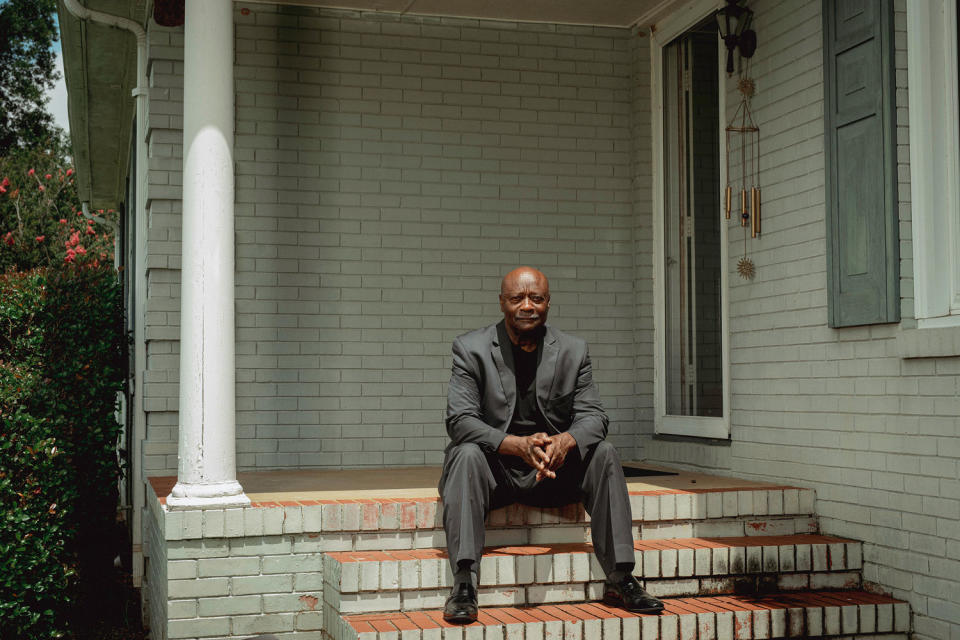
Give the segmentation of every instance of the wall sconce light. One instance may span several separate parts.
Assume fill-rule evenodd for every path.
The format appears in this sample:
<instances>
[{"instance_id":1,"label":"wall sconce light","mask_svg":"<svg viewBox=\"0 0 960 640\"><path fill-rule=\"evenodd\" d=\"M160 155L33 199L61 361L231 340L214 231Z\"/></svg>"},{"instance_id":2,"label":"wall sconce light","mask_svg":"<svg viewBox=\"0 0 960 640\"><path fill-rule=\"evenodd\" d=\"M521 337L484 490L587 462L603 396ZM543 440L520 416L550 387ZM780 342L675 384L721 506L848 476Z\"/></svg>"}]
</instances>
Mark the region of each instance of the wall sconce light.
<instances>
[{"instance_id":1,"label":"wall sconce light","mask_svg":"<svg viewBox=\"0 0 960 640\"><path fill-rule=\"evenodd\" d=\"M753 12L749 9L739 5L740 0L726 0L727 6L717 10L716 15L719 31L728 51L726 66L726 72L731 75L734 71L733 58L733 50L739 47L741 57L748 58L752 57L756 49L757 41L756 33L750 28Z\"/></svg>"}]
</instances>

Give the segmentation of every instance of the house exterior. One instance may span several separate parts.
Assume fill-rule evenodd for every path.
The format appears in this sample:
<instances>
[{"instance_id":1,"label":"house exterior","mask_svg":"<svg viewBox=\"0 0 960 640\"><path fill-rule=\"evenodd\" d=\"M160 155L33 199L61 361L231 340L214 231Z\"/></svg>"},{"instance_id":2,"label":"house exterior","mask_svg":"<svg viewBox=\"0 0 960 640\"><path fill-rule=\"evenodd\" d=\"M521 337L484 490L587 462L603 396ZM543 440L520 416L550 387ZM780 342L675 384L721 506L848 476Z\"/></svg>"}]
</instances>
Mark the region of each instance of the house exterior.
<instances>
[{"instance_id":1,"label":"house exterior","mask_svg":"<svg viewBox=\"0 0 960 640\"><path fill-rule=\"evenodd\" d=\"M822 533L863 540L863 580L911 605L914 638L960 639L960 181L958 109L957 8L944 0L886 2L750 0L758 46L752 59L734 53L735 73L723 73L726 50L704 35L720 3L704 0L510 6L506 3L277 3L186 0L184 25L175 2L68 1L60 10L72 132L81 194L93 208L123 208L122 259L134 345L126 443L132 464L128 498L137 580L165 540L151 529L149 477L180 476L167 505L181 511L246 504L237 471L436 466L446 444L443 416L452 337L498 319L496 295L502 274L520 263L540 267L552 281L551 323L588 339L601 395L611 419L610 438L624 458L815 490ZM759 130L756 148L723 131L741 104L740 78L755 83L748 107ZM738 222L739 190L761 188L762 229L755 237ZM120 15L137 35L103 23L104 14ZM723 219L725 185L734 185L733 216ZM737 273L741 257L756 266L751 280Z\"/></svg>"}]
</instances>

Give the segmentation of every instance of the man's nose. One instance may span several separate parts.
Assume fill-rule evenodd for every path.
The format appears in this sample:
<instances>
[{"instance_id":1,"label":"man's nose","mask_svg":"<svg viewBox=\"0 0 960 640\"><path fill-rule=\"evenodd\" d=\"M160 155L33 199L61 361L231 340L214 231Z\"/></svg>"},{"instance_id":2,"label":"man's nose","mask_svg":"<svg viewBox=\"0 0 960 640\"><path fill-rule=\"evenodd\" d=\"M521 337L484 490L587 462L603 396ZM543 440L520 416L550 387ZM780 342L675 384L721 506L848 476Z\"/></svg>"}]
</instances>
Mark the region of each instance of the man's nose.
<instances>
[{"instance_id":1,"label":"man's nose","mask_svg":"<svg viewBox=\"0 0 960 640\"><path fill-rule=\"evenodd\" d=\"M534 306L530 298L528 297L524 297L520 307L521 310L533 310Z\"/></svg>"}]
</instances>

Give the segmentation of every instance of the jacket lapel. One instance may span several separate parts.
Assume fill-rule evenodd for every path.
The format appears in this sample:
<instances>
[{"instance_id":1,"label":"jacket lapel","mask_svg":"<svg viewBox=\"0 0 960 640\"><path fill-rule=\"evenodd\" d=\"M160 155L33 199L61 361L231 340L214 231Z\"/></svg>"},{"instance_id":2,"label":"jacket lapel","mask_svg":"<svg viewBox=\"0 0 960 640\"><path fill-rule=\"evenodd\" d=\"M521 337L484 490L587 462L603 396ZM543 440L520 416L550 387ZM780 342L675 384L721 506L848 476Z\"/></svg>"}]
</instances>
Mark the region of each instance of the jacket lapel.
<instances>
[{"instance_id":1,"label":"jacket lapel","mask_svg":"<svg viewBox=\"0 0 960 640\"><path fill-rule=\"evenodd\" d=\"M516 382L510 344L503 321L496 325L495 336L492 345L492 357L497 367L508 413L507 420L511 420L513 408L516 402Z\"/></svg>"},{"instance_id":2,"label":"jacket lapel","mask_svg":"<svg viewBox=\"0 0 960 640\"><path fill-rule=\"evenodd\" d=\"M543 409L547 406L556 375L556 370L559 348L557 337L549 325L546 327L543 344L543 351L536 375L536 381L537 397Z\"/></svg>"}]
</instances>

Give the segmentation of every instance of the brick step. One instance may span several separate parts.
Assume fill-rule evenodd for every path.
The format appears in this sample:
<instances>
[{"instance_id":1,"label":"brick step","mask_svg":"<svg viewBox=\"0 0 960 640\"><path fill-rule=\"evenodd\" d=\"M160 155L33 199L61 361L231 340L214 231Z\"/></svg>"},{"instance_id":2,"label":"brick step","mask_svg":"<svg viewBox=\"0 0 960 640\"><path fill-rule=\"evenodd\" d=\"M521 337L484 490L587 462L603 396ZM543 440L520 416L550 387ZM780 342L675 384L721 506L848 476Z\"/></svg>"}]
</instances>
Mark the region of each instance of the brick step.
<instances>
[{"instance_id":1,"label":"brick step","mask_svg":"<svg viewBox=\"0 0 960 640\"><path fill-rule=\"evenodd\" d=\"M907 603L885 596L859 591L824 591L772 594L761 596L715 596L666 599L663 615L634 614L596 602L558 605L482 608L477 622L463 627L443 622L441 610L339 616L328 606L325 611L325 633L334 640L746 640L772 638L811 638L855 636L859 638L905 638L909 628L909 609Z\"/></svg>"},{"instance_id":2,"label":"brick step","mask_svg":"<svg viewBox=\"0 0 960 640\"><path fill-rule=\"evenodd\" d=\"M761 516L675 521L643 522L633 526L633 533L636 538L653 539L705 537L730 537L756 535L791 535L817 532L818 523L815 517L797 515L793 516ZM486 531L487 542L492 546L569 543L586 542L590 540L589 521L562 521L558 523L504 527L488 523ZM438 541L432 546L445 547L445 537L442 529L431 532L421 532L417 535L421 540L432 539Z\"/></svg>"},{"instance_id":3,"label":"brick step","mask_svg":"<svg viewBox=\"0 0 960 640\"><path fill-rule=\"evenodd\" d=\"M859 587L862 562L861 543L852 540L809 534L785 536L753 536L635 541L636 575L643 580L646 590L659 597L787 590ZM324 556L324 600L340 613L365 613L397 609L414 610L441 606L452 583L446 552L440 549L417 549L413 550L327 552ZM481 562L480 604L487 606L528 605L594 599L600 597L604 575L588 543L533 546L488 547Z\"/></svg>"},{"instance_id":4,"label":"brick step","mask_svg":"<svg viewBox=\"0 0 960 640\"><path fill-rule=\"evenodd\" d=\"M630 491L630 500L634 524L661 522L734 518L762 519L768 516L814 516L814 490L791 487L766 487L762 488L734 489ZM375 498L350 500L302 500L295 503L255 503L260 507L291 507L293 517L297 506L305 508L317 507L321 512L317 517L322 531L401 530L410 529L442 528L442 508L438 498ZM488 528L518 527L589 522L589 518L580 504L573 504L559 508L543 508L516 504L491 512L488 518Z\"/></svg>"},{"instance_id":5,"label":"brick step","mask_svg":"<svg viewBox=\"0 0 960 640\"><path fill-rule=\"evenodd\" d=\"M436 539L442 535L442 505L437 497L380 497L348 499L292 499L276 501L255 501L246 509L209 509L190 511L159 510L157 517L162 521L166 540L181 540L208 537L229 537L279 535L303 533L349 533L370 538L401 535L431 538L430 546L444 546ZM644 528L672 527L680 522L708 527L717 522L722 527L741 527L741 533L698 530L685 534L670 533L656 537L743 535L743 527L755 527L759 533L778 534L816 531L813 490L791 487L764 487L760 488L630 491L630 497L634 526ZM490 540L491 544L519 544L582 541L589 518L580 504L557 509L548 509L516 505L493 511L488 518L488 529L504 537ZM159 482L176 478L150 478L157 491L166 491ZM158 497L157 505L162 507L166 497ZM529 526L536 526L534 534L526 532ZM517 540L518 536L532 539Z\"/></svg>"}]
</instances>

